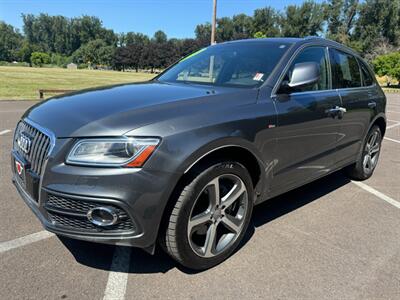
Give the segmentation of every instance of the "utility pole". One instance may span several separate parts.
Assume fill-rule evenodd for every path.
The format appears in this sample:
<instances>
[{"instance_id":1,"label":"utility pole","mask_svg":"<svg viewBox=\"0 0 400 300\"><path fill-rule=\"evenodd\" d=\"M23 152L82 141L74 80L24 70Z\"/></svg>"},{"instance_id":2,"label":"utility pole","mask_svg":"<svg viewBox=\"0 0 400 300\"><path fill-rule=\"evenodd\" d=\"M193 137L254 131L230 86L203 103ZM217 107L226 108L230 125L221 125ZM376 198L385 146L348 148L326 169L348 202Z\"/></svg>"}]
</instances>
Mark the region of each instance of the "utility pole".
<instances>
[{"instance_id":1,"label":"utility pole","mask_svg":"<svg viewBox=\"0 0 400 300\"><path fill-rule=\"evenodd\" d=\"M216 42L216 24L217 6L217 0L213 0L213 16L212 20L211 37L211 45L215 44Z\"/></svg>"}]
</instances>

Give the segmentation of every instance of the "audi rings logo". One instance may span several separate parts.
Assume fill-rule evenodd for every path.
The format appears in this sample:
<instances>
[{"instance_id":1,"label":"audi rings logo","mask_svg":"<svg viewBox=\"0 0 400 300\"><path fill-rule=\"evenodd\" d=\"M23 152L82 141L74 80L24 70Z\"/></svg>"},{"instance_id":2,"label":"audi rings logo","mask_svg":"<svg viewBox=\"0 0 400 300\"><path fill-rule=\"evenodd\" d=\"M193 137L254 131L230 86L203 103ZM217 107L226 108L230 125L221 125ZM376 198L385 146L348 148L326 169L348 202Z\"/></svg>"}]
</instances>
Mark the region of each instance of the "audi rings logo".
<instances>
[{"instance_id":1,"label":"audi rings logo","mask_svg":"<svg viewBox=\"0 0 400 300\"><path fill-rule=\"evenodd\" d=\"M20 149L26 154L30 154L29 153L31 149L31 145L32 143L31 138L22 132L21 132L17 138L17 144Z\"/></svg>"}]
</instances>

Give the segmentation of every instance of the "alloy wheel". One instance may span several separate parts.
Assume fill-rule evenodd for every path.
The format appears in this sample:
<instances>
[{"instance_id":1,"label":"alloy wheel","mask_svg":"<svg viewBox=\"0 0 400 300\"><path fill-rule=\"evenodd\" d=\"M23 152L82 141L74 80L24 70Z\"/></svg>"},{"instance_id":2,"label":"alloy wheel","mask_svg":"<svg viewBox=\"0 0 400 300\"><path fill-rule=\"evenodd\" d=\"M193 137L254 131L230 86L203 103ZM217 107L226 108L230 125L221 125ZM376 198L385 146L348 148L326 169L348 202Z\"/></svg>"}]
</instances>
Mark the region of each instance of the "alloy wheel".
<instances>
[{"instance_id":1,"label":"alloy wheel","mask_svg":"<svg viewBox=\"0 0 400 300\"><path fill-rule=\"evenodd\" d=\"M238 176L231 174L225 174L217 177L210 181L203 189L196 200L192 208L189 219L187 231L189 243L192 249L198 256L207 258L216 256L228 249L237 239L243 230L246 214L249 207L248 200L249 202L248 192L245 184Z\"/></svg>"},{"instance_id":2,"label":"alloy wheel","mask_svg":"<svg viewBox=\"0 0 400 300\"><path fill-rule=\"evenodd\" d=\"M363 164L364 172L368 174L372 172L376 166L378 160L380 148L380 138L379 133L378 131L374 131L371 135L369 139L366 144L364 153Z\"/></svg>"}]
</instances>

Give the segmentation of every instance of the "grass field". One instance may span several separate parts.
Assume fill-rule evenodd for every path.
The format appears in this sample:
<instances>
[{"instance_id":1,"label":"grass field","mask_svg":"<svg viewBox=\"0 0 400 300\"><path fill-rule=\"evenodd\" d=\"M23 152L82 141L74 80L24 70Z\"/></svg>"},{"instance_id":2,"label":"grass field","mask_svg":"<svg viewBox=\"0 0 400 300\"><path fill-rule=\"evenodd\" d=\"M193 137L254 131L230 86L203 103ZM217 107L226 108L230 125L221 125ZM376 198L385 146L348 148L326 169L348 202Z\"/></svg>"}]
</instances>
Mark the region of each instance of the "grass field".
<instances>
[{"instance_id":1,"label":"grass field","mask_svg":"<svg viewBox=\"0 0 400 300\"><path fill-rule=\"evenodd\" d=\"M38 89L48 89L77 90L92 87L123 83L135 82L148 80L155 76L153 74L143 73L125 72L90 70L71 70L59 68L42 68L14 67L0 66L0 100L31 100L39 98L38 93ZM385 92L400 92L399 88L384 88ZM385 85L382 78L378 78L381 85ZM45 94L46 98L52 96L51 94Z\"/></svg>"},{"instance_id":2,"label":"grass field","mask_svg":"<svg viewBox=\"0 0 400 300\"><path fill-rule=\"evenodd\" d=\"M0 66L0 100L27 100L38 99L38 89L53 89L76 90L92 87L115 84L142 81L148 80L155 76L153 74L126 72L92 70L71 70L59 68L40 68L18 67L6 67ZM52 96L45 93L45 97Z\"/></svg>"}]
</instances>

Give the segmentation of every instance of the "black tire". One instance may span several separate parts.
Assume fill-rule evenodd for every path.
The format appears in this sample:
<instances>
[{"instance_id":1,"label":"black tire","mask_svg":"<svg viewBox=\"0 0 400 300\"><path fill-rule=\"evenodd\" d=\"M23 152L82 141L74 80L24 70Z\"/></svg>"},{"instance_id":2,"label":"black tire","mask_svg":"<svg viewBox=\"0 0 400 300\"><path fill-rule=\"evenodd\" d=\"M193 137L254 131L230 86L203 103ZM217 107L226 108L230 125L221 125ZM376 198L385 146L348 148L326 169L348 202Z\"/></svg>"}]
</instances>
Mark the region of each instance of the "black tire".
<instances>
[{"instance_id":1,"label":"black tire","mask_svg":"<svg viewBox=\"0 0 400 300\"><path fill-rule=\"evenodd\" d=\"M379 158L381 147L382 138L382 134L380 128L376 125L371 128L366 137L363 146L362 150L356 162L345 169L345 173L352 179L361 181L367 179L371 177L376 167ZM374 135L376 135L376 141L379 146L379 150L373 154L375 159L373 165L369 168L364 167L364 161L368 155L371 155L370 151L368 146L371 140Z\"/></svg>"},{"instance_id":2,"label":"black tire","mask_svg":"<svg viewBox=\"0 0 400 300\"><path fill-rule=\"evenodd\" d=\"M175 260L186 267L197 270L202 270L210 268L220 263L229 257L233 253L240 243L244 236L250 221L252 212L254 195L251 178L246 168L237 162L229 161L221 162L211 163L197 170L183 187L178 191L175 202L172 205L172 211L165 223L166 230L161 233L160 241L164 250ZM188 231L189 223L193 209L197 205L199 197L204 194L204 189L214 180L220 181L223 176L234 176L240 178L247 190L246 202L248 203L246 210L243 214L242 228L230 245L221 253L212 257L201 257L193 248L192 240ZM208 236L208 232L214 221L210 221L211 225L206 231L206 236ZM219 217L224 218L225 210ZM206 249L207 238L206 238L204 249ZM213 219L215 215L211 212ZM223 192L220 196L222 199ZM219 227L218 223L215 228Z\"/></svg>"}]
</instances>

